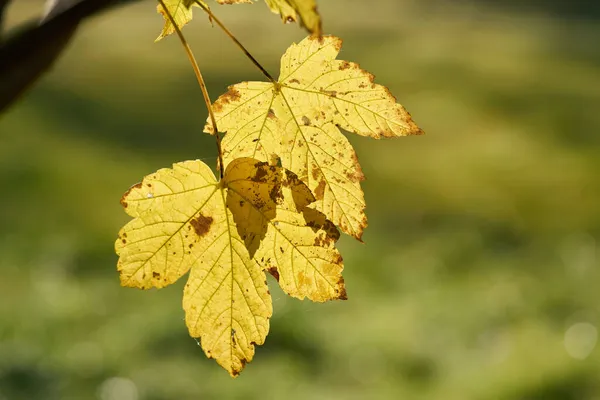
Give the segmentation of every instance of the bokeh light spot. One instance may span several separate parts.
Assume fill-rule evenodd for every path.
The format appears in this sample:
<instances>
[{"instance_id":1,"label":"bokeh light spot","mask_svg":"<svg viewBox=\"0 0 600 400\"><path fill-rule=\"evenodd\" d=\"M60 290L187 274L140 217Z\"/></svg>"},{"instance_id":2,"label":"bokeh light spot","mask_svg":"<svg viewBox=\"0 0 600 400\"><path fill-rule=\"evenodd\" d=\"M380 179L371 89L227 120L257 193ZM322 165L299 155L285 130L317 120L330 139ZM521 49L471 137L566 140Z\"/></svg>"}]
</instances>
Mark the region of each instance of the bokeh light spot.
<instances>
[{"instance_id":1,"label":"bokeh light spot","mask_svg":"<svg viewBox=\"0 0 600 400\"><path fill-rule=\"evenodd\" d=\"M573 358L582 360L588 357L595 347L597 342L598 334L597 328L592 324L585 322L580 322L572 325L568 328L565 334L564 341L565 348L568 354Z\"/></svg>"}]
</instances>

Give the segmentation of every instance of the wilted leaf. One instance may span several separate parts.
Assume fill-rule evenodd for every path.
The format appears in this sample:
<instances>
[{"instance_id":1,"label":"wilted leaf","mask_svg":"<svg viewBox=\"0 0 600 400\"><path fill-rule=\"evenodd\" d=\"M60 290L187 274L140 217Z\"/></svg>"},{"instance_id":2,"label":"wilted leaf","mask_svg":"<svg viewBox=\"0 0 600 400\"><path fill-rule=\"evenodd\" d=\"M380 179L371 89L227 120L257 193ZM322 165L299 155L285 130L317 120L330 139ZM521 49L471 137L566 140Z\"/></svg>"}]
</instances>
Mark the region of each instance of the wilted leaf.
<instances>
[{"instance_id":1,"label":"wilted leaf","mask_svg":"<svg viewBox=\"0 0 600 400\"><path fill-rule=\"evenodd\" d=\"M320 36L321 34L321 19L316 6L315 0L265 0L270 9L275 13L280 14L284 22L293 22L297 21L299 16L301 25L305 27L310 33Z\"/></svg>"},{"instance_id":2,"label":"wilted leaf","mask_svg":"<svg viewBox=\"0 0 600 400\"><path fill-rule=\"evenodd\" d=\"M366 224L364 196L359 184L364 178L354 150L337 126L361 135L375 138L404 136L423 133L386 87L373 83L374 77L354 63L335 59L341 47L341 39L331 36L319 38L309 37L289 48L281 59L280 79L276 84L264 82L244 82L233 86L215 102L214 109L218 128L226 133L223 142L225 164L238 157L249 157L267 160L273 152L281 157L282 166L296 173L316 196L315 209L322 212L344 232L360 239ZM208 122L204 131L214 133L212 125Z\"/></svg>"},{"instance_id":3,"label":"wilted leaf","mask_svg":"<svg viewBox=\"0 0 600 400\"><path fill-rule=\"evenodd\" d=\"M207 356L213 358L235 377L253 357L255 344L262 345L268 332L272 306L262 266L275 276L279 270L281 287L293 296L321 301L345 297L341 258L334 246L338 236L334 226L306 206L313 200L310 192L292 173L264 162L245 158L230 162L222 182L218 182L209 167L200 161L189 161L175 164L172 169L161 169L130 189L121 199L126 212L135 218L121 229L116 245L121 285L145 289L164 287L174 282L191 269L183 298L186 321L191 336L199 338ZM273 257L273 248L280 252Z\"/></svg>"}]
</instances>

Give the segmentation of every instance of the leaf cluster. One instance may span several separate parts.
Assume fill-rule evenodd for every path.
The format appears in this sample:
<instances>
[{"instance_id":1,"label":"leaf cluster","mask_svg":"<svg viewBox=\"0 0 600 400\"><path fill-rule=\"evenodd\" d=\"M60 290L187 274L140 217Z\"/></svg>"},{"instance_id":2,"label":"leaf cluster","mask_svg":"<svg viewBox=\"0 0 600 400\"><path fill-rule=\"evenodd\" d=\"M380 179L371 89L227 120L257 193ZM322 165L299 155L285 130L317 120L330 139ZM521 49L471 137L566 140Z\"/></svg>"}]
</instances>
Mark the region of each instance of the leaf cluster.
<instances>
[{"instance_id":1,"label":"leaf cluster","mask_svg":"<svg viewBox=\"0 0 600 400\"><path fill-rule=\"evenodd\" d=\"M246 363L252 360L256 345L263 344L268 333L272 307L265 274L270 273L289 296L321 302L346 298L342 258L335 246L341 231L360 240L367 225L364 196L360 184L364 177L354 150L340 129L373 138L396 137L422 133L405 110L384 86L375 83L373 76L354 63L337 59L342 43L338 37L320 35L320 22L313 0L266 0L269 7L287 19L299 19L305 27L316 34L290 46L281 59L279 80L268 77L268 82L244 82L234 85L214 102L204 131L217 136L221 160L221 179L217 179L210 168L199 160L181 162L146 177L123 196L121 203L133 219L120 230L116 246L121 285L145 289L165 287L190 272L182 300L190 335L198 338L207 356L213 358L233 376L238 375ZM191 19L192 2L188 0L163 0L158 9L167 16L161 37L179 29ZM220 3L238 3L251 1L216 0ZM207 10L206 4L194 3Z\"/></svg>"}]
</instances>

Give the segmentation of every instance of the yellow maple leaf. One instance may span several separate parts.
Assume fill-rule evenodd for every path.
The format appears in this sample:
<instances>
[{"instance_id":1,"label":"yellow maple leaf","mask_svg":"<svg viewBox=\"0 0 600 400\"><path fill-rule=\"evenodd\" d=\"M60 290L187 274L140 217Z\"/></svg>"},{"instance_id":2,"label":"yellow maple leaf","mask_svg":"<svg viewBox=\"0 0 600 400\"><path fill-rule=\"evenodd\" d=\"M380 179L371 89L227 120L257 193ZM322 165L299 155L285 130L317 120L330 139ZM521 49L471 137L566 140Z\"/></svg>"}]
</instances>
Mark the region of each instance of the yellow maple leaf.
<instances>
[{"instance_id":1,"label":"yellow maple leaf","mask_svg":"<svg viewBox=\"0 0 600 400\"><path fill-rule=\"evenodd\" d=\"M190 270L183 297L183 306L190 335L199 339L206 356L213 358L233 376L238 375L246 363L252 360L255 346L264 343L269 327L272 305L263 269L257 261L272 249L284 242L278 255L261 263L275 276L277 270L287 281L279 280L283 288L292 295L321 301L345 297L341 258L334 247L337 230L321 216L303 212L312 200L309 190L288 170L243 157L230 163L222 181L218 182L209 167L200 161L188 161L176 164L170 169L161 169L130 189L121 199L127 213L135 218L122 228L115 246L119 257L118 268L122 285L145 289L170 285ZM304 257L304 266L299 270L294 264L294 257ZM285 282L301 282L289 289ZM313 278L316 274L324 278Z\"/></svg>"},{"instance_id":2,"label":"yellow maple leaf","mask_svg":"<svg viewBox=\"0 0 600 400\"><path fill-rule=\"evenodd\" d=\"M277 279L282 289L289 295L302 299L306 297L314 301L325 301L333 299L346 299L346 293L341 272L343 268L341 255L334 246L339 237L336 227L320 213L307 207L315 199L308 188L293 172L249 158L238 158L228 165L224 181L228 189L227 205L232 212L241 236L254 259Z\"/></svg>"},{"instance_id":3,"label":"yellow maple leaf","mask_svg":"<svg viewBox=\"0 0 600 400\"><path fill-rule=\"evenodd\" d=\"M316 6L315 0L265 0L269 8L275 13L281 15L283 21L287 23L297 21L299 16L301 25L305 27L310 33L320 36L321 34L321 19Z\"/></svg>"},{"instance_id":4,"label":"yellow maple leaf","mask_svg":"<svg viewBox=\"0 0 600 400\"><path fill-rule=\"evenodd\" d=\"M185 25L192 20L192 16L193 12L191 6L197 6L194 0L163 0L166 8L166 11L161 4L157 4L157 12L162 15L165 21L162 31L155 41L158 41L167 36L175 32L175 30L167 13L168 12L172 16L174 21L180 29ZM198 1L205 5L205 3L201 0Z\"/></svg>"},{"instance_id":5,"label":"yellow maple leaf","mask_svg":"<svg viewBox=\"0 0 600 400\"><path fill-rule=\"evenodd\" d=\"M323 213L343 231L360 240L366 224L364 196L359 184L364 177L352 146L337 127L371 138L395 137L422 133L409 114L395 99L386 87L374 83L374 77L354 63L336 59L341 47L342 40L333 36L311 37L289 47L281 60L280 78L276 83L262 82L245 82L229 87L229 91L218 99L213 106L218 128L226 133L222 145L225 165L237 157L248 157L266 160L274 153L280 156L283 167L295 172L316 196L314 208ZM215 133L212 124L208 121L204 132Z\"/></svg>"}]
</instances>

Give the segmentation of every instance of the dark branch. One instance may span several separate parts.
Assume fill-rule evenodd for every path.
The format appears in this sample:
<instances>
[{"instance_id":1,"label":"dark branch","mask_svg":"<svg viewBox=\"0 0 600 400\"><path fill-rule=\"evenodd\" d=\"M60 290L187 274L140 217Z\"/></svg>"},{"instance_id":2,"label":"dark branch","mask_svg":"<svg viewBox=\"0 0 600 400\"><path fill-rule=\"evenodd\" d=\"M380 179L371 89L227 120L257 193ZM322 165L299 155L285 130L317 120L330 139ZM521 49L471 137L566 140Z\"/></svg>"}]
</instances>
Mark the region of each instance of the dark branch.
<instances>
[{"instance_id":1,"label":"dark branch","mask_svg":"<svg viewBox=\"0 0 600 400\"><path fill-rule=\"evenodd\" d=\"M16 33L0 43L0 113L4 111L45 73L62 53L82 21L103 11L114 5L130 2L137 0L81 0L80 2L48 19L41 24L37 21L28 23ZM8 0L0 0L0 11L7 4Z\"/></svg>"},{"instance_id":2,"label":"dark branch","mask_svg":"<svg viewBox=\"0 0 600 400\"><path fill-rule=\"evenodd\" d=\"M0 44L2 41L2 31L3 27L4 17L8 4L11 1L9 0L0 0Z\"/></svg>"}]
</instances>

